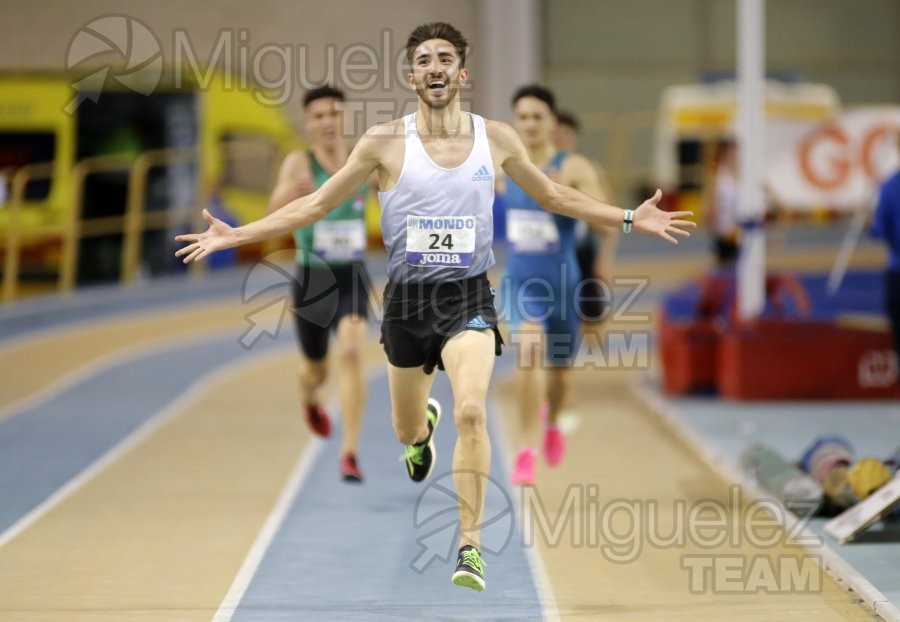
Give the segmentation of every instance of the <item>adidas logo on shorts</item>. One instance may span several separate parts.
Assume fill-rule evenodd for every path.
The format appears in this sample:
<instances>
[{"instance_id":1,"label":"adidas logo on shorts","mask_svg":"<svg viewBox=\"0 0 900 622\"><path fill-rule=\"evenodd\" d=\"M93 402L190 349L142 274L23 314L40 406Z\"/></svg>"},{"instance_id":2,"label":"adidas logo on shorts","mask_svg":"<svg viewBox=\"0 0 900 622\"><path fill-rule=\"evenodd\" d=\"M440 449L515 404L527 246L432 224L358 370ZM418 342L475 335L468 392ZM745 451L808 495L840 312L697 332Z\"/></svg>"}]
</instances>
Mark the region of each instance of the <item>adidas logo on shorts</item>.
<instances>
[{"instance_id":1,"label":"adidas logo on shorts","mask_svg":"<svg viewBox=\"0 0 900 622\"><path fill-rule=\"evenodd\" d=\"M480 329L487 329L491 326L486 322L484 320L480 314L467 323L467 328Z\"/></svg>"},{"instance_id":2,"label":"adidas logo on shorts","mask_svg":"<svg viewBox=\"0 0 900 622\"><path fill-rule=\"evenodd\" d=\"M485 165L481 165L472 178L472 181L492 181L493 177L490 172Z\"/></svg>"}]
</instances>

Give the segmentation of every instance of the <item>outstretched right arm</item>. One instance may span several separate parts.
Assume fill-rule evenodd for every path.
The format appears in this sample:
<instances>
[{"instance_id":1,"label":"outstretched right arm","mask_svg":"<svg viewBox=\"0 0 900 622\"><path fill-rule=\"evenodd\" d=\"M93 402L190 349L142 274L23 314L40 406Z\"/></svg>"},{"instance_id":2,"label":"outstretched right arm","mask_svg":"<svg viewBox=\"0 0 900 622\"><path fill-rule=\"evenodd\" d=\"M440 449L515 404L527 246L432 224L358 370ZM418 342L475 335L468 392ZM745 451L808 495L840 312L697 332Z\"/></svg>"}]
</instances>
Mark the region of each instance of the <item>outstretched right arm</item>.
<instances>
[{"instance_id":1,"label":"outstretched right arm","mask_svg":"<svg viewBox=\"0 0 900 622\"><path fill-rule=\"evenodd\" d=\"M183 257L184 264L201 259L213 252L220 250L287 234L298 228L307 226L323 218L332 210L344 202L366 182L369 176L380 164L379 148L384 141L379 141L370 129L357 144L351 153L346 164L325 183L311 194L298 198L260 219L239 227L233 228L215 218L205 208L202 215L210 225L206 232L178 235L175 240L189 243L176 252L176 256Z\"/></svg>"}]
</instances>

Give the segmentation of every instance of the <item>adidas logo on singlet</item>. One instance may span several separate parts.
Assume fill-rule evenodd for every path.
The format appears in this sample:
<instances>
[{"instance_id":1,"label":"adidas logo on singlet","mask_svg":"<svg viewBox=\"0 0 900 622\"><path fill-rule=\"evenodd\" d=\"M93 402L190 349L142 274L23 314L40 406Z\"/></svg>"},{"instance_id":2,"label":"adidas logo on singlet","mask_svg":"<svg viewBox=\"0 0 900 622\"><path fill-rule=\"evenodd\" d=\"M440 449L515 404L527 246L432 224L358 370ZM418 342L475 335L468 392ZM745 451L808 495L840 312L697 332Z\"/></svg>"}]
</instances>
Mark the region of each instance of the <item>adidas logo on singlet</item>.
<instances>
[{"instance_id":1,"label":"adidas logo on singlet","mask_svg":"<svg viewBox=\"0 0 900 622\"><path fill-rule=\"evenodd\" d=\"M493 177L485 165L481 165L472 178L472 181L486 181L490 182L493 181Z\"/></svg>"}]
</instances>

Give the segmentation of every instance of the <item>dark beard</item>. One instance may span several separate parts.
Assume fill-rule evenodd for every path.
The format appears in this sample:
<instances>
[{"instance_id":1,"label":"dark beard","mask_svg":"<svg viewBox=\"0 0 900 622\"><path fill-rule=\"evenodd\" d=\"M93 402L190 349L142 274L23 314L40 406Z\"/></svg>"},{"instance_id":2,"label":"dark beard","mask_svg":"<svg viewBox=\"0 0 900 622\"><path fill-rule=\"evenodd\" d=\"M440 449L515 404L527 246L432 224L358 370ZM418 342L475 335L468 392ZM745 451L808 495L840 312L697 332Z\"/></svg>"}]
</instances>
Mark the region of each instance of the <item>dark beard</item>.
<instances>
[{"instance_id":1,"label":"dark beard","mask_svg":"<svg viewBox=\"0 0 900 622\"><path fill-rule=\"evenodd\" d=\"M446 108L452 100L456 90L451 91L451 86L448 84L445 88L448 92L448 96L445 100L436 102L426 97L429 90L428 86L423 84L416 87L417 93L421 101L434 110L440 110Z\"/></svg>"}]
</instances>

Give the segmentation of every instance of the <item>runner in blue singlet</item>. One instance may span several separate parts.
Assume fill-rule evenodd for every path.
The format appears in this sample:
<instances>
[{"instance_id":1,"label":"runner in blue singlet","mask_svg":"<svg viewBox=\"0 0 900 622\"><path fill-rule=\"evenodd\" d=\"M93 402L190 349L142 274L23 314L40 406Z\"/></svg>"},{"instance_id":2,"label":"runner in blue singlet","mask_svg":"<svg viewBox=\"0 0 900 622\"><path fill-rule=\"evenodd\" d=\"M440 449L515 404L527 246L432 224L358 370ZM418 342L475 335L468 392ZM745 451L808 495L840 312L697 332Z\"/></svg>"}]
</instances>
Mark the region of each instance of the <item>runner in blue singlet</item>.
<instances>
[{"instance_id":1,"label":"runner in blue singlet","mask_svg":"<svg viewBox=\"0 0 900 622\"><path fill-rule=\"evenodd\" d=\"M567 398L572 363L580 344L580 327L583 317L579 304L579 294L589 275L582 276L577 260L576 219L547 212L519 186L506 179L504 196L509 254L502 292L504 314L509 318L512 344L519 346L518 382L518 407L522 438L512 477L513 484L533 484L541 412L544 408L546 421L541 450L550 467L559 464L565 454L565 439L558 425L558 415ZM556 121L555 98L548 89L533 84L519 89L513 99L515 127L524 142L532 161L550 177L591 196L602 196L600 181L592 164L582 155L557 151L553 141Z\"/></svg>"}]
</instances>

